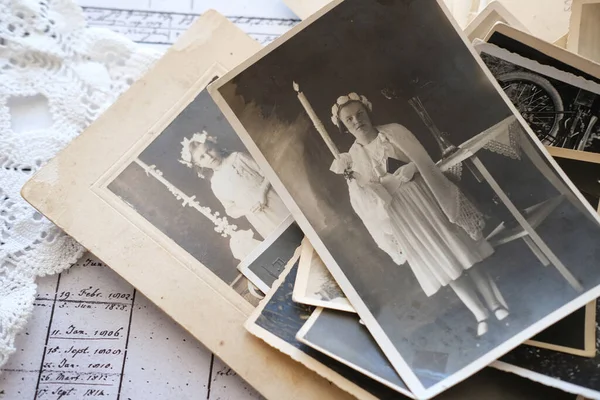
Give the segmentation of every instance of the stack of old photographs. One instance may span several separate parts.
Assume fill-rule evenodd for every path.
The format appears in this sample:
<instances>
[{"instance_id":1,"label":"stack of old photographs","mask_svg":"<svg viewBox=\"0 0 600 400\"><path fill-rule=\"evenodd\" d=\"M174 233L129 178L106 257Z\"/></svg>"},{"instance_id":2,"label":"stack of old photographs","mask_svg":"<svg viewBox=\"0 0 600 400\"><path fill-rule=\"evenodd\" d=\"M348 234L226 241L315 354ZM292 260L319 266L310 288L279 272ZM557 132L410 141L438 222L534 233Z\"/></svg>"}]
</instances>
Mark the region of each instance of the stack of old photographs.
<instances>
[{"instance_id":1,"label":"stack of old photographs","mask_svg":"<svg viewBox=\"0 0 600 400\"><path fill-rule=\"evenodd\" d=\"M432 398L489 365L577 395L600 399L600 385L597 350L596 300L600 278L600 222L600 65L532 36L500 3L492 3L460 34L440 1L367 2L350 0L328 4L283 38L212 84L211 94L307 236L284 269L270 270L267 285L258 283L266 295L245 326L253 334L358 398ZM561 398L558 390L549 397Z\"/></svg>"},{"instance_id":2,"label":"stack of old photographs","mask_svg":"<svg viewBox=\"0 0 600 400\"><path fill-rule=\"evenodd\" d=\"M137 287L267 397L280 399L356 397L362 399L537 399L600 398L600 364L596 300L600 294L600 55L596 47L600 18L600 0L573 0L570 35L558 34L556 42L585 54L581 56L540 39L541 24L521 23L501 2L491 2L463 31L446 7L450 0L337 0L326 4L267 47L260 46L216 12L206 12L153 69L68 148L38 172L23 189L23 197ZM526 389L514 380L535 385Z\"/></svg>"}]
</instances>

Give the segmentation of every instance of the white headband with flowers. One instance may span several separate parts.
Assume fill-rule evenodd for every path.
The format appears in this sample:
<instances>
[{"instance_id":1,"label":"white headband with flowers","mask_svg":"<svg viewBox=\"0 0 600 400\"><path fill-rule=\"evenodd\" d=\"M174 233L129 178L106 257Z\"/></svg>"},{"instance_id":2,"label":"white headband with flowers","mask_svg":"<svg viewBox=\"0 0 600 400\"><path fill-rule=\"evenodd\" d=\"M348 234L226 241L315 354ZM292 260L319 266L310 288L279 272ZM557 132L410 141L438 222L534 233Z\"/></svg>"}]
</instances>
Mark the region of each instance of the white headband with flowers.
<instances>
[{"instance_id":1,"label":"white headband with flowers","mask_svg":"<svg viewBox=\"0 0 600 400\"><path fill-rule=\"evenodd\" d=\"M190 143L195 142L203 144L208 141L216 143L216 138L209 136L207 132L203 129L202 133L194 133L190 139L186 138L181 142L182 146L180 163L185 165L190 168L194 167L193 166L192 159L192 155L189 148Z\"/></svg>"},{"instance_id":2,"label":"white headband with flowers","mask_svg":"<svg viewBox=\"0 0 600 400\"><path fill-rule=\"evenodd\" d=\"M361 103L370 111L372 111L372 105L370 101L363 95L359 95L353 92L345 96L340 96L332 107L332 113L331 120L335 126L340 127L339 122L339 112L342 107L348 103L353 101L357 101Z\"/></svg>"}]
</instances>

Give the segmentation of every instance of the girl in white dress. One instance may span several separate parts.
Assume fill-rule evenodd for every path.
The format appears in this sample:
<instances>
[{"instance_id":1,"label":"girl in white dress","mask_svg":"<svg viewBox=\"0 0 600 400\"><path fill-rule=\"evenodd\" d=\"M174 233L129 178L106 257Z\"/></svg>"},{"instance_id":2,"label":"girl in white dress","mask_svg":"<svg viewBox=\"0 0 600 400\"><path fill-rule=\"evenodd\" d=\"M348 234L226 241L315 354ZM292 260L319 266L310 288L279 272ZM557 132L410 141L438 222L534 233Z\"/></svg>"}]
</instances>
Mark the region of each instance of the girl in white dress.
<instances>
[{"instance_id":1,"label":"girl in white dress","mask_svg":"<svg viewBox=\"0 0 600 400\"><path fill-rule=\"evenodd\" d=\"M185 152L189 152L188 156L192 165L201 170L206 169L212 170L211 187L215 196L222 204L227 214L234 219L245 217L264 240L272 231L288 217L289 212L253 159L244 152L229 152L218 147L215 139L203 133L194 136L193 140L183 142Z\"/></svg>"},{"instance_id":2,"label":"girl in white dress","mask_svg":"<svg viewBox=\"0 0 600 400\"><path fill-rule=\"evenodd\" d=\"M407 261L426 295L431 296L444 286L449 285L474 315L478 323L478 336L488 331L487 321L489 313L478 298L479 293L489 309L500 321L508 316L508 309L493 280L484 272L473 266L493 254L494 250L482 236L483 221L481 214L456 186L443 174L417 139L407 128L397 123L374 127L369 116L371 105L365 97L352 93L347 96L340 97L332 109L332 122L342 130L346 130L356 138L348 153L341 154L331 167L332 171L346 174L351 204L378 245L383 250L399 265ZM387 166L390 158L398 160L404 164L393 173L389 173Z\"/></svg>"}]
</instances>

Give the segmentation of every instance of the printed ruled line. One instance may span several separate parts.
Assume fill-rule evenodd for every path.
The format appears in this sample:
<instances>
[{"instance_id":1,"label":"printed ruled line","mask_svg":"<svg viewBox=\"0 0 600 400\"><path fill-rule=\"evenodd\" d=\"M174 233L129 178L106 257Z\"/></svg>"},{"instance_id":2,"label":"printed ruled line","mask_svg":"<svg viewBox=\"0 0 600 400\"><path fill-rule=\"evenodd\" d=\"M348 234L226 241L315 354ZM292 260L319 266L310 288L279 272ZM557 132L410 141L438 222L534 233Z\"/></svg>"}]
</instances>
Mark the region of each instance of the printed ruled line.
<instances>
[{"instance_id":1,"label":"printed ruled line","mask_svg":"<svg viewBox=\"0 0 600 400\"><path fill-rule=\"evenodd\" d=\"M123 339L120 337L100 338L96 338L78 337L61 337L53 336L55 337L50 337L50 339L67 340L118 340Z\"/></svg>"},{"instance_id":2,"label":"printed ruled line","mask_svg":"<svg viewBox=\"0 0 600 400\"><path fill-rule=\"evenodd\" d=\"M54 314L56 303L56 299L58 295L58 291L60 283L61 278L61 274L58 274L56 286L55 290L54 301L52 305L45 342L43 349L43 352L40 365L38 377L34 394L34 400L36 400L38 397L40 382L44 364L45 358L47 352L47 348L51 330Z\"/></svg>"},{"instance_id":3,"label":"printed ruled line","mask_svg":"<svg viewBox=\"0 0 600 400\"><path fill-rule=\"evenodd\" d=\"M212 377L214 361L214 353L211 353L211 356L210 365L208 377L207 394L207 400L210 400L211 388L212 381Z\"/></svg>"},{"instance_id":4,"label":"printed ruled line","mask_svg":"<svg viewBox=\"0 0 600 400\"><path fill-rule=\"evenodd\" d=\"M118 389L117 394L117 399L115 400L120 400L122 386L125 373L125 366L127 358L127 352L129 343L131 328L133 313L134 308L135 304L136 289L134 288L132 297L131 306L127 330L125 346L123 358L121 371Z\"/></svg>"},{"instance_id":5,"label":"printed ruled line","mask_svg":"<svg viewBox=\"0 0 600 400\"><path fill-rule=\"evenodd\" d=\"M111 387L115 386L114 384L94 383L79 382L65 381L60 381L56 382L44 382L41 384L46 385L55 385L53 384L80 386L106 386Z\"/></svg>"},{"instance_id":6,"label":"printed ruled line","mask_svg":"<svg viewBox=\"0 0 600 400\"><path fill-rule=\"evenodd\" d=\"M85 300L63 299L40 298L39 298L34 299L37 301L53 301L57 302L78 303L82 303L110 305L117 305L128 306L131 304L127 303L117 302L105 301Z\"/></svg>"},{"instance_id":7,"label":"printed ruled line","mask_svg":"<svg viewBox=\"0 0 600 400\"><path fill-rule=\"evenodd\" d=\"M107 11L111 14L116 15L121 12L126 13L130 16L141 15L139 16L156 14L165 16L170 15L179 15L183 16L196 17L201 15L201 13L187 12L160 11L146 10L139 10L123 8L119 8L97 7L99 6L89 7L85 6L81 8L85 11ZM244 16L234 15L232 16L225 16L233 22L241 23L260 22L275 22L283 24L297 24L301 19L293 18L260 17L256 16Z\"/></svg>"},{"instance_id":8,"label":"printed ruled line","mask_svg":"<svg viewBox=\"0 0 600 400\"><path fill-rule=\"evenodd\" d=\"M54 373L71 373L84 376L85 375L106 376L108 377L121 375L117 372L110 372L88 371L84 371L64 369L45 369L43 372L47 374ZM41 371L36 369L35 370L19 369L1 369L0 371L7 372L35 373L39 373Z\"/></svg>"}]
</instances>

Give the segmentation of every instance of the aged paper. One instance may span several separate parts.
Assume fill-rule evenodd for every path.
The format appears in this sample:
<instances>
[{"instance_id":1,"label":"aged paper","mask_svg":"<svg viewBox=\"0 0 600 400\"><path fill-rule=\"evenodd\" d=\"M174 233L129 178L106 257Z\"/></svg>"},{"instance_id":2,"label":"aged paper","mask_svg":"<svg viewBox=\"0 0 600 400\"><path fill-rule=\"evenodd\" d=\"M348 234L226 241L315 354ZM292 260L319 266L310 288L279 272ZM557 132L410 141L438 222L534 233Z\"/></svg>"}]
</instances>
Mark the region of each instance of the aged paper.
<instances>
[{"instance_id":1,"label":"aged paper","mask_svg":"<svg viewBox=\"0 0 600 400\"><path fill-rule=\"evenodd\" d=\"M596 297L600 289L592 243L600 233L598 216L535 138L534 133L507 98L438 2L392 3L364 3L348 0L331 4L290 31L284 37L212 84L209 90L250 151L275 186L325 264L404 381L418 398L428 398L445 390ZM380 29L398 19L406 22L382 39ZM562 248L553 238L566 239L578 250ZM462 181L471 176L494 193L491 198L478 183ZM460 65L445 62L450 55L461 58ZM392 51L400 46L405 50L401 58ZM378 125L380 119L399 122ZM535 293L535 299L516 300ZM566 290L550 290L557 284ZM319 64L318 72L307 66ZM409 41L405 32L414 29ZM467 169L453 170L460 163ZM345 32L334 38L330 32ZM358 42L355 30L362 32Z\"/></svg>"},{"instance_id":2,"label":"aged paper","mask_svg":"<svg viewBox=\"0 0 600 400\"><path fill-rule=\"evenodd\" d=\"M247 300L175 242L107 188L112 178L118 175L139 148L137 144L159 134L213 77L215 72L223 73L261 47L218 13L210 11L205 13L175 44L162 59L83 134L36 175L23 189L23 196L55 223L93 252L158 305L265 396L269 398L281 398L282 394L296 398L339 398L340 391L306 369L300 368L289 358L264 346L248 335L242 325L253 308ZM160 173L152 177L159 181Z\"/></svg>"}]
</instances>

